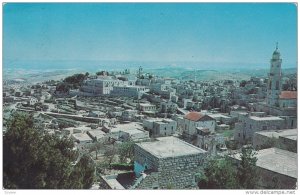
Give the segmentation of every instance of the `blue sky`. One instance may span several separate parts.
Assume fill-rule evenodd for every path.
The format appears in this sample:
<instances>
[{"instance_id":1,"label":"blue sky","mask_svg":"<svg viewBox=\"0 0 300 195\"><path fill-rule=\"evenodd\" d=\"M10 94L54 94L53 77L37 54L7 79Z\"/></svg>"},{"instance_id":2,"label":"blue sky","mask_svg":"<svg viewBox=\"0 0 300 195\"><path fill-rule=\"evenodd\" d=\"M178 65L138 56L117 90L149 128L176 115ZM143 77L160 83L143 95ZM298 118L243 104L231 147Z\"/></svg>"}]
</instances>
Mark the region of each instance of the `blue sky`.
<instances>
[{"instance_id":1,"label":"blue sky","mask_svg":"<svg viewBox=\"0 0 300 195\"><path fill-rule=\"evenodd\" d=\"M278 41L284 64L295 67L297 63L297 7L292 3L281 4L263 3L241 4L217 4L199 3L187 4L179 3L175 4L165 3L152 4L138 3L119 4L115 3L105 4L27 4L21 3L17 4L9 3L3 7L4 14L3 25L3 50L5 60L126 60L149 61L187 61L217 63L238 63L242 65L253 64L268 64L277 41Z\"/></svg>"}]
</instances>

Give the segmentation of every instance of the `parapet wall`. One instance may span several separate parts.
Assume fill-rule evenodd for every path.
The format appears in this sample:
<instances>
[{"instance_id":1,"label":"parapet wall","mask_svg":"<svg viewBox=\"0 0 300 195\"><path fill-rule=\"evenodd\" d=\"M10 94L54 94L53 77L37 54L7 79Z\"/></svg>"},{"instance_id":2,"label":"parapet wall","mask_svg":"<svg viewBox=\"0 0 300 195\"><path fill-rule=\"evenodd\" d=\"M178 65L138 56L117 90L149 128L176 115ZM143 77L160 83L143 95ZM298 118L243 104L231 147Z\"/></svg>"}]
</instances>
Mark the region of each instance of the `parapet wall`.
<instances>
[{"instance_id":1,"label":"parapet wall","mask_svg":"<svg viewBox=\"0 0 300 195\"><path fill-rule=\"evenodd\" d=\"M186 155L176 156L175 153L173 157L161 158L156 157L138 146L135 146L135 161L142 165L147 166L147 168L152 170L153 172L147 175L147 176L141 183L137 188L142 189L155 189L153 188L164 189L168 188L177 189L183 189L196 188L195 175L199 169L203 164L207 153L202 153L190 155Z\"/></svg>"}]
</instances>

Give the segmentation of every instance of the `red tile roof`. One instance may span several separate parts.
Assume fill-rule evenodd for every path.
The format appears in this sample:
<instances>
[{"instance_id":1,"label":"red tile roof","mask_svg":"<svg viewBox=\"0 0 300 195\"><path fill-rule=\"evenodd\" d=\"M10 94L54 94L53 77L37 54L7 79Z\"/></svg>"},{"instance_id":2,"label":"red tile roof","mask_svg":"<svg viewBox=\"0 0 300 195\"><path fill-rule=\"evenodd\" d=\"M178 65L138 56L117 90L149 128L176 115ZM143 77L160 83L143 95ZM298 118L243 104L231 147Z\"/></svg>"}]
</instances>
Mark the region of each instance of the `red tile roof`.
<instances>
[{"instance_id":1,"label":"red tile roof","mask_svg":"<svg viewBox=\"0 0 300 195\"><path fill-rule=\"evenodd\" d=\"M191 112L185 115L185 117L186 119L194 121L199 121L204 115L202 113L198 112Z\"/></svg>"},{"instance_id":2,"label":"red tile roof","mask_svg":"<svg viewBox=\"0 0 300 195\"><path fill-rule=\"evenodd\" d=\"M282 91L280 95L279 96L280 99L297 99L297 91Z\"/></svg>"}]
</instances>

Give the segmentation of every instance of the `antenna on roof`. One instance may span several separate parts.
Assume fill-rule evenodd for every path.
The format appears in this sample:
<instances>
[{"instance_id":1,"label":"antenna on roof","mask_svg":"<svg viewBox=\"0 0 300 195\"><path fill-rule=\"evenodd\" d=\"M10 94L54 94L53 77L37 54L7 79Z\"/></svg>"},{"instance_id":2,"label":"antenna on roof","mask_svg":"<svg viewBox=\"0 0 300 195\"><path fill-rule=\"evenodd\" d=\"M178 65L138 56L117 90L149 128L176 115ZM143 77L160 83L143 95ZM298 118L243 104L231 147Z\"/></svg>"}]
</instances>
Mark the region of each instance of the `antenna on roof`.
<instances>
[{"instance_id":1,"label":"antenna on roof","mask_svg":"<svg viewBox=\"0 0 300 195\"><path fill-rule=\"evenodd\" d=\"M276 51L278 48L278 42L276 42Z\"/></svg>"}]
</instances>

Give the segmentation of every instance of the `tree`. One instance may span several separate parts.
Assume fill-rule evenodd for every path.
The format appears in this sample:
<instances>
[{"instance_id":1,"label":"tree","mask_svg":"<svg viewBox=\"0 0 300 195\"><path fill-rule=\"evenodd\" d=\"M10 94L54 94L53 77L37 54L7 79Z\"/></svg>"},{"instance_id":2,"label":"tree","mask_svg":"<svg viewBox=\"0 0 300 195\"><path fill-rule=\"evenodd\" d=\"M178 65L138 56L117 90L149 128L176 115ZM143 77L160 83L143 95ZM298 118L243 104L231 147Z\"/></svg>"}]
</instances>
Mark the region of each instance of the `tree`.
<instances>
[{"instance_id":1,"label":"tree","mask_svg":"<svg viewBox=\"0 0 300 195\"><path fill-rule=\"evenodd\" d=\"M240 87L245 87L245 86L247 83L247 81L243 80L240 82Z\"/></svg>"},{"instance_id":2,"label":"tree","mask_svg":"<svg viewBox=\"0 0 300 195\"><path fill-rule=\"evenodd\" d=\"M109 76L109 73L106 71L100 71L95 73L97 74L95 75L101 76L105 76L105 75Z\"/></svg>"},{"instance_id":3,"label":"tree","mask_svg":"<svg viewBox=\"0 0 300 195\"><path fill-rule=\"evenodd\" d=\"M228 157L224 158L216 158L209 160L207 164L204 169L204 175L201 176L199 180L200 180L198 184L200 188L213 189L235 189L239 188L236 170L230 159Z\"/></svg>"},{"instance_id":4,"label":"tree","mask_svg":"<svg viewBox=\"0 0 300 195\"><path fill-rule=\"evenodd\" d=\"M122 163L127 163L127 159L130 159L130 161L134 161L133 160L134 153L133 155L134 149L134 142L130 141L126 142L125 142L119 145L118 150L119 158Z\"/></svg>"},{"instance_id":5,"label":"tree","mask_svg":"<svg viewBox=\"0 0 300 195\"><path fill-rule=\"evenodd\" d=\"M260 179L257 172L256 165L257 158L255 157L256 153L252 148L243 148L240 157L240 162L237 169L235 164L233 162L228 156L222 157L216 157L209 160L203 170L204 174L200 174L198 177L198 184L199 188L210 189L254 189L258 183ZM274 181L275 185L276 183L275 179Z\"/></svg>"},{"instance_id":6,"label":"tree","mask_svg":"<svg viewBox=\"0 0 300 195\"><path fill-rule=\"evenodd\" d=\"M115 146L115 143L112 143L112 145L107 145L104 153L105 156L107 161L108 161L108 163L110 166L113 161L117 153L117 150Z\"/></svg>"},{"instance_id":7,"label":"tree","mask_svg":"<svg viewBox=\"0 0 300 195\"><path fill-rule=\"evenodd\" d=\"M73 150L74 146L73 141L65 137L61 138L54 135L43 134L35 129L32 115L15 112L9 120L7 124L7 130L3 137L3 176L4 180L3 184L5 189L62 189L85 188L90 188L93 182L94 174L94 167L90 158L86 156L81 157L76 165L72 164L78 156L77 151Z\"/></svg>"},{"instance_id":8,"label":"tree","mask_svg":"<svg viewBox=\"0 0 300 195\"><path fill-rule=\"evenodd\" d=\"M64 93L68 93L70 91L70 87L67 83L61 82L63 83L59 83L56 87L56 91L63 92Z\"/></svg>"},{"instance_id":9,"label":"tree","mask_svg":"<svg viewBox=\"0 0 300 195\"><path fill-rule=\"evenodd\" d=\"M105 145L101 142L95 141L91 147L90 148L90 152L91 152L95 151L96 155L96 159L98 159L98 151Z\"/></svg>"},{"instance_id":10,"label":"tree","mask_svg":"<svg viewBox=\"0 0 300 195\"><path fill-rule=\"evenodd\" d=\"M255 157L256 153L251 147L244 147L246 148L242 148L242 152L240 156L241 160L239 165L238 168L238 177L240 184L241 188L248 189L253 189L255 188L258 181L259 180L256 167L257 158Z\"/></svg>"}]
</instances>

